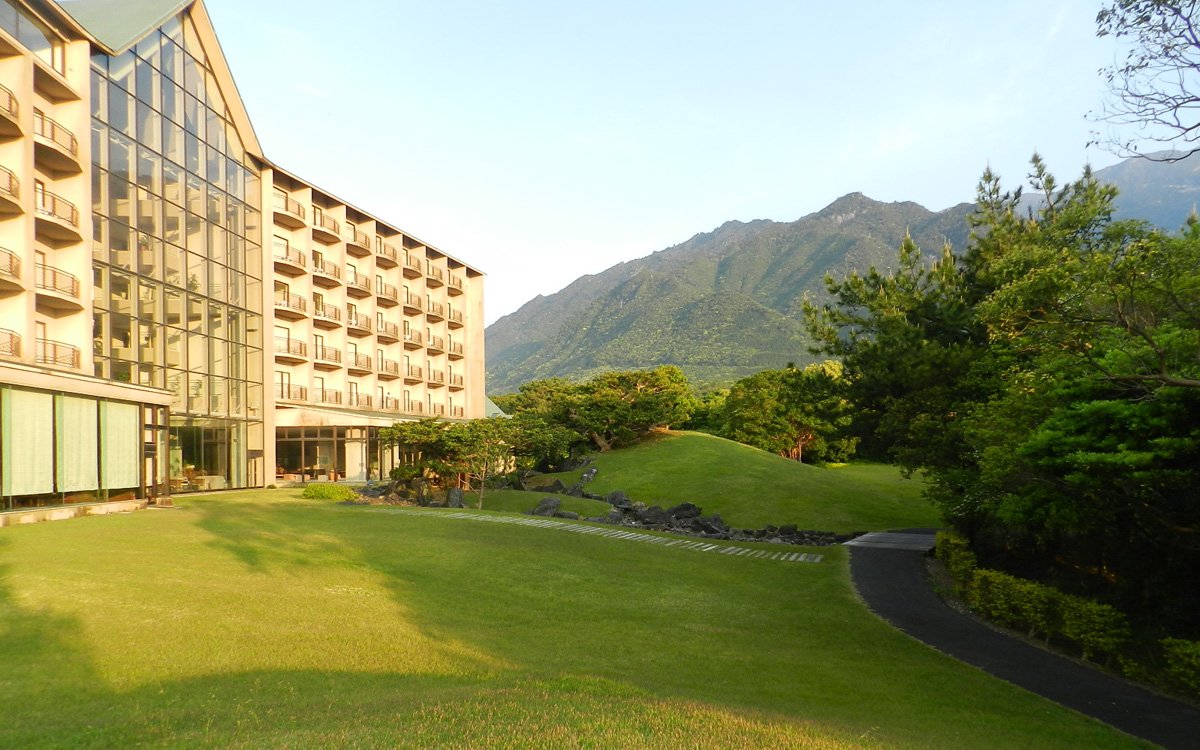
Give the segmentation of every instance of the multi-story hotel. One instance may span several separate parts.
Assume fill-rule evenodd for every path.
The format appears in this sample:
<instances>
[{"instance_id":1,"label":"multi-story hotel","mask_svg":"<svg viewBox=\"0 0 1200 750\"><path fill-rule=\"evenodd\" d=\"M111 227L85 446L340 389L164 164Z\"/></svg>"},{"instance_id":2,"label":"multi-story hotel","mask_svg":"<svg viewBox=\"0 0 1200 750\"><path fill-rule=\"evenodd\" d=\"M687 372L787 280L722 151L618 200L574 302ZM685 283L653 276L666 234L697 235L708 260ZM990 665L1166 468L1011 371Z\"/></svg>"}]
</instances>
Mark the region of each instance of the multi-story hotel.
<instances>
[{"instance_id":1,"label":"multi-story hotel","mask_svg":"<svg viewBox=\"0 0 1200 750\"><path fill-rule=\"evenodd\" d=\"M178 492L262 486L278 482L378 479L391 468L395 454L379 444L378 429L399 420L433 416L464 420L483 416L483 276L479 271L271 162L262 152L201 0L71 0L0 0L0 508L159 497Z\"/></svg>"}]
</instances>

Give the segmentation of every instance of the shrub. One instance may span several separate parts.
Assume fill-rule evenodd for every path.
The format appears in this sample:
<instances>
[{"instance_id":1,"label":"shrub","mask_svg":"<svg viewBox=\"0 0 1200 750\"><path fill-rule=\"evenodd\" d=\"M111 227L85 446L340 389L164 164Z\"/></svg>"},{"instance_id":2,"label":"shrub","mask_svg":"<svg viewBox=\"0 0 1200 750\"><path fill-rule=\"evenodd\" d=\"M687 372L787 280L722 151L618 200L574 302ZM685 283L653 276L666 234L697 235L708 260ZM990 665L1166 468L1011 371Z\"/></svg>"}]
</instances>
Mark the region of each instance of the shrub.
<instances>
[{"instance_id":1,"label":"shrub","mask_svg":"<svg viewBox=\"0 0 1200 750\"><path fill-rule=\"evenodd\" d=\"M953 578L960 593L966 592L977 564L977 560L966 539L951 532L937 532L935 554L945 565Z\"/></svg>"},{"instance_id":2,"label":"shrub","mask_svg":"<svg viewBox=\"0 0 1200 750\"><path fill-rule=\"evenodd\" d=\"M1062 621L1061 634L1079 645L1085 659L1091 659L1095 654L1102 653L1112 655L1129 640L1131 629L1124 614L1110 606L1072 595L1061 595L1060 617Z\"/></svg>"},{"instance_id":3,"label":"shrub","mask_svg":"<svg viewBox=\"0 0 1200 750\"><path fill-rule=\"evenodd\" d=\"M328 483L309 483L305 488L302 494L303 498L308 499L334 501L351 501L359 498L358 492L347 486Z\"/></svg>"},{"instance_id":4,"label":"shrub","mask_svg":"<svg viewBox=\"0 0 1200 750\"><path fill-rule=\"evenodd\" d=\"M1172 638L1167 638L1160 641L1166 662L1165 672L1168 679L1172 685L1193 695L1200 695L1200 641L1194 641Z\"/></svg>"}]
</instances>

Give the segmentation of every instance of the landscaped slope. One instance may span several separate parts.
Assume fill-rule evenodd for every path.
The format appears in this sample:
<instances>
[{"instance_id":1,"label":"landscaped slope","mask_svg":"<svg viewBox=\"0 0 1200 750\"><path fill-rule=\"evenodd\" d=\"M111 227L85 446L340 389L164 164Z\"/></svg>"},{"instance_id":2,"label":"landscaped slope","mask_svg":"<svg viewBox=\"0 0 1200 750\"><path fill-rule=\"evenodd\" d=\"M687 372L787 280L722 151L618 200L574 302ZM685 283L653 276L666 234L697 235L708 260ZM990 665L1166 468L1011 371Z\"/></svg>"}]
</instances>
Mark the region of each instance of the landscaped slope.
<instances>
[{"instance_id":1,"label":"landscaped slope","mask_svg":"<svg viewBox=\"0 0 1200 750\"><path fill-rule=\"evenodd\" d=\"M539 528L490 523L393 508L321 505L281 490L180 499L181 508L0 529L0 686L2 747L337 747L956 748L1117 748L1146 746L947 658L895 631L864 609L849 586L845 549L827 547L823 563L793 563L706 553Z\"/></svg>"},{"instance_id":2,"label":"landscaped slope","mask_svg":"<svg viewBox=\"0 0 1200 750\"><path fill-rule=\"evenodd\" d=\"M761 450L702 433L683 432L665 434L641 445L596 455L594 465L599 472L588 490L599 495L622 489L633 499L666 507L692 501L707 513L718 513L730 527L755 528L768 524L796 524L799 528L841 532L941 526L935 507L920 497L922 482L904 478L896 467L862 462L828 469L801 464ZM576 472L564 481L569 483L580 472Z\"/></svg>"}]
</instances>

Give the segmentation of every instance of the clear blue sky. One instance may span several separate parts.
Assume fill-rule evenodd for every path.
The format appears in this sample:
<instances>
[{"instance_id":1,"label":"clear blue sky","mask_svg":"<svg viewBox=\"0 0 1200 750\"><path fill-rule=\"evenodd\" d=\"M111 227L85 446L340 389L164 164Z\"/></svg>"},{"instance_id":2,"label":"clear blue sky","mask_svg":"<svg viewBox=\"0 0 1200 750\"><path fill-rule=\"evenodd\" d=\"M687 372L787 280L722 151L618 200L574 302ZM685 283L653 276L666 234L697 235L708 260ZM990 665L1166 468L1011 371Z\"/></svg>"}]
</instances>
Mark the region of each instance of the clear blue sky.
<instances>
[{"instance_id":1,"label":"clear blue sky","mask_svg":"<svg viewBox=\"0 0 1200 750\"><path fill-rule=\"evenodd\" d=\"M570 2L565 0L427 2L346 0L205 0L267 156L323 188L378 215L487 273L487 319L492 322L537 295L553 293L580 276L665 248L731 219L793 221L854 190L883 201L913 200L935 210L973 199L976 182L988 164L1012 187L1024 178L1031 153L1038 150L1060 178L1076 178L1085 163L1105 167L1117 158L1086 144L1094 127L1084 116L1100 104L1104 91L1097 69L1114 61L1114 42L1094 38L1097 2L1028 0L828 3L740 0Z\"/></svg>"}]
</instances>

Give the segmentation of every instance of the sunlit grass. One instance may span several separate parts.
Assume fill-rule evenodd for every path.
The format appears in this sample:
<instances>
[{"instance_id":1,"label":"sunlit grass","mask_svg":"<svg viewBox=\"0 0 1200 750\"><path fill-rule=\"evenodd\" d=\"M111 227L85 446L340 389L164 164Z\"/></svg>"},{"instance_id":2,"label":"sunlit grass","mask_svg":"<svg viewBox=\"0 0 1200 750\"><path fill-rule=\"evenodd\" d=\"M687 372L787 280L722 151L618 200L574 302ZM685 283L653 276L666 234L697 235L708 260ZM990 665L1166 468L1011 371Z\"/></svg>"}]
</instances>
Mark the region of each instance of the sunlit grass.
<instances>
[{"instance_id":1,"label":"sunlit grass","mask_svg":"<svg viewBox=\"0 0 1200 750\"><path fill-rule=\"evenodd\" d=\"M1137 747L1113 731L936 654L892 630L863 609L850 589L844 549L825 548L826 563L805 564L738 558L543 529L416 514L407 510L302 501L292 489L179 499L180 508L0 529L0 747L623 747L1048 747Z\"/></svg>"}]
</instances>

